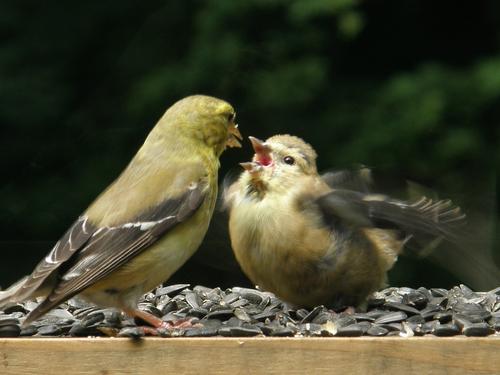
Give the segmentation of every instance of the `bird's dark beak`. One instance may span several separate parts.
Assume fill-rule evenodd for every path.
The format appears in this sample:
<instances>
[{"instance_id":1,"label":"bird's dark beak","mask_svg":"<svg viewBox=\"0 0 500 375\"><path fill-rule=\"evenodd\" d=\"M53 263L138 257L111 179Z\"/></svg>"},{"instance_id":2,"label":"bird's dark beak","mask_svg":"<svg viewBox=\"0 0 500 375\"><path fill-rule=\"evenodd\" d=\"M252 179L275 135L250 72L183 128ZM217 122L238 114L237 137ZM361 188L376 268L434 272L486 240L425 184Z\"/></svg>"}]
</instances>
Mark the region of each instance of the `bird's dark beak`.
<instances>
[{"instance_id":1,"label":"bird's dark beak","mask_svg":"<svg viewBox=\"0 0 500 375\"><path fill-rule=\"evenodd\" d=\"M228 129L229 137L226 143L227 146L232 148L233 147L241 147L241 143L238 141L242 139L242 136L238 128L238 124L231 123Z\"/></svg>"},{"instance_id":2,"label":"bird's dark beak","mask_svg":"<svg viewBox=\"0 0 500 375\"><path fill-rule=\"evenodd\" d=\"M265 142L257 138L250 136L249 137L250 141L255 152L255 161L256 161L262 165L265 166L272 164L271 149Z\"/></svg>"}]
</instances>

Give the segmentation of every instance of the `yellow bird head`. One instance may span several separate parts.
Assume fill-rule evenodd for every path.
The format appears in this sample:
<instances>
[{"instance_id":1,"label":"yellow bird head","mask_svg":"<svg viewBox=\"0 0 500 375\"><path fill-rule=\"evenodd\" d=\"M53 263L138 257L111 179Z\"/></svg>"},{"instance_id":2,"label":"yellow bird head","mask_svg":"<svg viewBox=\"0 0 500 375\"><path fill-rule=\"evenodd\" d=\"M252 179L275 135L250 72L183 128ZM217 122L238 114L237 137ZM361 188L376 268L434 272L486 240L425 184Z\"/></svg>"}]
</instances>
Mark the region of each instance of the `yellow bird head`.
<instances>
[{"instance_id":1,"label":"yellow bird head","mask_svg":"<svg viewBox=\"0 0 500 375\"><path fill-rule=\"evenodd\" d=\"M222 153L227 146L232 147L241 147L239 141L241 135L235 122L236 112L230 104L222 100L213 97L201 95L193 95L180 100L173 105L168 109L160 120L158 126L154 129L155 137L169 137L180 136L184 138L188 138L197 144L195 146L212 149L217 157Z\"/></svg>"}]
</instances>

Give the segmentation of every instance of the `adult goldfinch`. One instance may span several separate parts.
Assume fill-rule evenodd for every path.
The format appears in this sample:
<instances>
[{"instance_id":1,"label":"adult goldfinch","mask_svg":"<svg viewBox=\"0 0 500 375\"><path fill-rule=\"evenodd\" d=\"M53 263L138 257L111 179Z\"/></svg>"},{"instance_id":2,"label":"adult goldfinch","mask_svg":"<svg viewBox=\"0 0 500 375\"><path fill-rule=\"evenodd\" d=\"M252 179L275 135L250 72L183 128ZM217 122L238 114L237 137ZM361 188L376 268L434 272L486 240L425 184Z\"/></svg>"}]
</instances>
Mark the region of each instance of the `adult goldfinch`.
<instances>
[{"instance_id":1,"label":"adult goldfinch","mask_svg":"<svg viewBox=\"0 0 500 375\"><path fill-rule=\"evenodd\" d=\"M136 308L139 297L167 279L192 255L201 243L210 221L216 200L219 157L226 147L240 146L237 138L242 139L235 123L235 112L231 105L214 97L196 95L184 98L170 107L154 127L137 153L122 173L88 208L65 233L50 252L36 267L33 272L0 294L0 307L36 297L44 297L43 301L27 316L24 325L35 320L65 300L77 295L96 305L116 307L134 317L139 317L156 327L166 326L160 319Z\"/></svg>"}]
</instances>

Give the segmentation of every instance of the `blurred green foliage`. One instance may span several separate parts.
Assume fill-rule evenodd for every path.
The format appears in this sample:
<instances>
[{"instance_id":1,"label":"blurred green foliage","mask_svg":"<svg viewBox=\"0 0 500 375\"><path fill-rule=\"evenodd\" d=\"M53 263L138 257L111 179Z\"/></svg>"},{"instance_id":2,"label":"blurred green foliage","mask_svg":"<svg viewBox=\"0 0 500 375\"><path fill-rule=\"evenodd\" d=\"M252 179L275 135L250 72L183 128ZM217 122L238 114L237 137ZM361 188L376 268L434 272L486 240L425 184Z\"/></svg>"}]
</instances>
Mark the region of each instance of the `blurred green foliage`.
<instances>
[{"instance_id":1,"label":"blurred green foliage","mask_svg":"<svg viewBox=\"0 0 500 375\"><path fill-rule=\"evenodd\" d=\"M500 162L500 3L482 0L467 4L445 1L272 0L100 1L76 2L13 0L0 2L0 107L2 183L0 187L0 245L4 261L0 284L13 281L31 268L72 221L104 187L114 179L135 152L157 119L170 104L182 97L199 92L225 98L235 106L243 134L265 138L279 132L302 136L318 150L320 169L349 167L361 162L400 181L415 180L453 198L471 210L498 217L498 166ZM395 278L406 284L430 283L445 286L457 281L445 272L423 278L420 269L410 261ZM223 173L252 154L247 144L243 150L227 152L222 158ZM207 270L206 283L218 284ZM497 235L496 254L500 253Z\"/></svg>"}]
</instances>

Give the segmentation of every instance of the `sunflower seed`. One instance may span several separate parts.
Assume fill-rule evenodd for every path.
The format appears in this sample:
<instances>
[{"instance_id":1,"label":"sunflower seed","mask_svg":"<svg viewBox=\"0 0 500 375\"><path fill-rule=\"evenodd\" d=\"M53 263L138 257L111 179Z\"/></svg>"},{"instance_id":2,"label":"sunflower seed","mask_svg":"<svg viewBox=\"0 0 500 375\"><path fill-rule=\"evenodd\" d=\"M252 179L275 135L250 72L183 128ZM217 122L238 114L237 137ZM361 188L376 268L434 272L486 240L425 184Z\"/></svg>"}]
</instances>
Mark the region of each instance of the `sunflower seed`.
<instances>
[{"instance_id":1,"label":"sunflower seed","mask_svg":"<svg viewBox=\"0 0 500 375\"><path fill-rule=\"evenodd\" d=\"M386 328L376 325L372 325L366 332L369 336L376 336L376 337L388 335L386 334L389 332Z\"/></svg>"},{"instance_id":2,"label":"sunflower seed","mask_svg":"<svg viewBox=\"0 0 500 375\"><path fill-rule=\"evenodd\" d=\"M466 336L486 336L494 333L495 331L486 323L473 323L463 328L463 334Z\"/></svg>"},{"instance_id":3,"label":"sunflower seed","mask_svg":"<svg viewBox=\"0 0 500 375\"><path fill-rule=\"evenodd\" d=\"M377 324L399 322L404 320L407 318L407 314L401 311L396 311L398 312L392 312L378 318L373 322Z\"/></svg>"},{"instance_id":4,"label":"sunflower seed","mask_svg":"<svg viewBox=\"0 0 500 375\"><path fill-rule=\"evenodd\" d=\"M257 327L223 327L218 330L218 334L222 336L235 337L247 337L256 336L262 334L262 331Z\"/></svg>"},{"instance_id":5,"label":"sunflower seed","mask_svg":"<svg viewBox=\"0 0 500 375\"><path fill-rule=\"evenodd\" d=\"M271 336L278 337L294 337L298 330L291 327L280 327L272 331Z\"/></svg>"},{"instance_id":6,"label":"sunflower seed","mask_svg":"<svg viewBox=\"0 0 500 375\"><path fill-rule=\"evenodd\" d=\"M366 330L362 329L358 324L354 324L346 327L339 327L335 336L342 337L355 337L362 336Z\"/></svg>"},{"instance_id":7,"label":"sunflower seed","mask_svg":"<svg viewBox=\"0 0 500 375\"><path fill-rule=\"evenodd\" d=\"M437 323L434 328L433 333L436 336L452 336L456 335L460 333L460 330L458 326L453 323L442 324L438 323Z\"/></svg>"},{"instance_id":8,"label":"sunflower seed","mask_svg":"<svg viewBox=\"0 0 500 375\"><path fill-rule=\"evenodd\" d=\"M20 336L21 330L20 326L17 324L7 324L5 325L1 325L0 328L0 337L16 337Z\"/></svg>"},{"instance_id":9,"label":"sunflower seed","mask_svg":"<svg viewBox=\"0 0 500 375\"><path fill-rule=\"evenodd\" d=\"M441 311L434 314L433 319L439 320L440 323L447 323L451 321L453 315L452 312L448 311Z\"/></svg>"},{"instance_id":10,"label":"sunflower seed","mask_svg":"<svg viewBox=\"0 0 500 375\"><path fill-rule=\"evenodd\" d=\"M158 288L156 291L156 295L157 297L163 295L168 295L171 297L178 294L179 293L190 286L190 284L174 284L176 285L165 286L167 287Z\"/></svg>"},{"instance_id":11,"label":"sunflower seed","mask_svg":"<svg viewBox=\"0 0 500 375\"><path fill-rule=\"evenodd\" d=\"M419 310L413 307L406 305L402 303L392 302L391 302L384 304L384 308L385 307L390 310L402 311L410 315L415 315L420 314Z\"/></svg>"}]
</instances>

